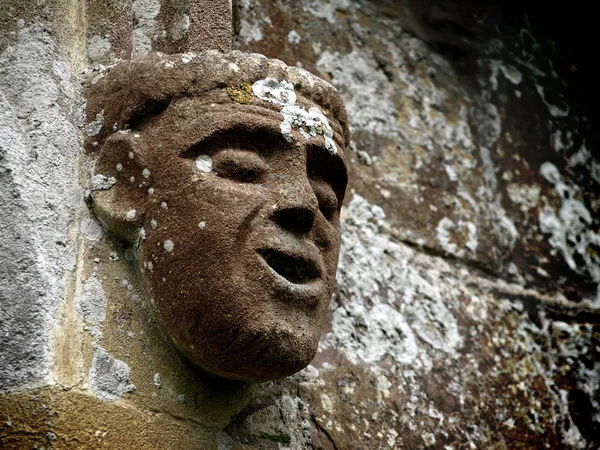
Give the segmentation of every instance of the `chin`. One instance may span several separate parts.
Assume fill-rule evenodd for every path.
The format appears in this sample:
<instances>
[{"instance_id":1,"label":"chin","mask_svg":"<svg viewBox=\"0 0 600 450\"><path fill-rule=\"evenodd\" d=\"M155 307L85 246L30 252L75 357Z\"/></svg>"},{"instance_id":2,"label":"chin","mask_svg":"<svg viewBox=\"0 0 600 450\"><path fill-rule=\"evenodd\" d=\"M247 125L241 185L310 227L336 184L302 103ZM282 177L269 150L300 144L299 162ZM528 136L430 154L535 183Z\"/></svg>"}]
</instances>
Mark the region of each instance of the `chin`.
<instances>
[{"instance_id":1,"label":"chin","mask_svg":"<svg viewBox=\"0 0 600 450\"><path fill-rule=\"evenodd\" d=\"M191 362L208 372L223 378L249 382L261 382L280 379L293 374L301 370L311 362L317 351L320 334L318 330L305 331L298 333L282 327L256 333L256 329L250 330L239 328L237 335L221 336L220 340L204 344L200 350L187 351L183 348L179 347Z\"/></svg>"}]
</instances>

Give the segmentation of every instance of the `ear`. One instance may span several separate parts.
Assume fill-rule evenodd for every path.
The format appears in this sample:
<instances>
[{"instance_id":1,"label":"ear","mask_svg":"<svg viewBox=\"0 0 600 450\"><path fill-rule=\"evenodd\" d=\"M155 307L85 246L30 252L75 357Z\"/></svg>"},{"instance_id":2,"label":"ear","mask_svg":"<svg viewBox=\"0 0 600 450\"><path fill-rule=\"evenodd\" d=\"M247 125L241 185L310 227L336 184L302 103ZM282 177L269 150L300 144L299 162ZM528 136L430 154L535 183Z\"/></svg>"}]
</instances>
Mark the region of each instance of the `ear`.
<instances>
[{"instance_id":1,"label":"ear","mask_svg":"<svg viewBox=\"0 0 600 450\"><path fill-rule=\"evenodd\" d=\"M118 237L131 243L137 242L144 219L146 209L148 190L151 185L151 175L141 159L143 154L140 148L141 144L139 135L129 132L117 132L111 135L105 142L94 165L94 174L92 180L92 210L99 220L107 229ZM93 180L105 180L97 184Z\"/></svg>"}]
</instances>

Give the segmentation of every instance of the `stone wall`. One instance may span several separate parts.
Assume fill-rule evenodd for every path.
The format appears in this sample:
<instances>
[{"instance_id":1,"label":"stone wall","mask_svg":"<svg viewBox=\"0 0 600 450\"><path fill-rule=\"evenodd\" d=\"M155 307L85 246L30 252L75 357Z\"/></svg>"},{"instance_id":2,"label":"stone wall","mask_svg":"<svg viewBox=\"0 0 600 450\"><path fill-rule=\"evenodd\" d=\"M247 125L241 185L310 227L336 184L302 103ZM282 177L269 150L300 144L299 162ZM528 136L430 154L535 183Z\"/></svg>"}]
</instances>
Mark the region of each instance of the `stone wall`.
<instances>
[{"instance_id":1,"label":"stone wall","mask_svg":"<svg viewBox=\"0 0 600 450\"><path fill-rule=\"evenodd\" d=\"M600 446L600 331L600 161L594 153L598 140L585 50L574 50L573 32L562 34L528 6L509 1L500 6L470 2L267 0L214 1L186 0L36 1L7 1L0 13L0 206L0 448L214 448L223 449L548 448L595 448ZM155 322L128 261L132 256L102 230L83 204L93 159L82 151L85 101L81 85L102 74L103 66L154 50L174 52L228 47L233 36L233 48L262 53L302 67L332 82L344 96L351 121L351 177L343 218L343 241L336 293L317 357L309 367L288 379L256 385L219 381L198 373L176 354Z\"/></svg>"}]
</instances>

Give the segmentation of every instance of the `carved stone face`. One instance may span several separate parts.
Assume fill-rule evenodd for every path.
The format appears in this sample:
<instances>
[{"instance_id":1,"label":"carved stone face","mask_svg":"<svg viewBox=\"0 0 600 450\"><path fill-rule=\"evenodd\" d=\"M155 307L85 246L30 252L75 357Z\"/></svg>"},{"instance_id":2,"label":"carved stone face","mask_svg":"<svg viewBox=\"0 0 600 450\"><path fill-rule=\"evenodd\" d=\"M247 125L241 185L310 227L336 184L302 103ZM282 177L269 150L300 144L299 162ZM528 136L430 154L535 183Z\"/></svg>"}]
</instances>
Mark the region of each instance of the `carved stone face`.
<instances>
[{"instance_id":1,"label":"carved stone face","mask_svg":"<svg viewBox=\"0 0 600 450\"><path fill-rule=\"evenodd\" d=\"M95 212L108 227L123 235L123 225L116 224L114 216L136 225L127 233L140 235L135 244L138 248L137 264L144 284L166 332L177 346L192 362L210 372L228 378L255 381L275 379L294 373L307 365L316 352L323 320L334 288L340 242L339 215L347 180L344 144L339 125L332 122L329 135L306 122L286 128L279 101L270 101L259 83L254 83L254 93L261 97L249 104L233 103L222 90L202 96L174 100L161 113L150 118L130 131L113 133L106 141L94 173L116 178L116 185L96 195ZM314 102L301 98L293 104L302 112L317 112Z\"/></svg>"}]
</instances>

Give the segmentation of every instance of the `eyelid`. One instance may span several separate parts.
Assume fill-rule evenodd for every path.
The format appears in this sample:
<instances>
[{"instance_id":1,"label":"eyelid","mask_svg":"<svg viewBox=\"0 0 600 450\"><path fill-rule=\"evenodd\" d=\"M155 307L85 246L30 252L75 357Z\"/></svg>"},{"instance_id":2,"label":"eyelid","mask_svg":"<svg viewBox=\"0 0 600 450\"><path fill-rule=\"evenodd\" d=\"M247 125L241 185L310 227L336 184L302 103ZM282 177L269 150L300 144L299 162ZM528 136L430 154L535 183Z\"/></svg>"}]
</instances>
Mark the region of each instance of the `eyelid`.
<instances>
[{"instance_id":1,"label":"eyelid","mask_svg":"<svg viewBox=\"0 0 600 450\"><path fill-rule=\"evenodd\" d=\"M213 171L218 175L222 177L248 183L257 182L267 170L268 166L265 160L257 153L251 150L225 148L227 149L218 149L213 156Z\"/></svg>"},{"instance_id":2,"label":"eyelid","mask_svg":"<svg viewBox=\"0 0 600 450\"><path fill-rule=\"evenodd\" d=\"M221 148L215 149L211 157L212 157L213 161L219 159L219 157L224 158L228 157L233 158L237 157L240 158L245 158L254 162L259 162L266 166L267 164L265 160L259 152L253 149L249 148L235 148L227 147L225 148Z\"/></svg>"}]
</instances>

